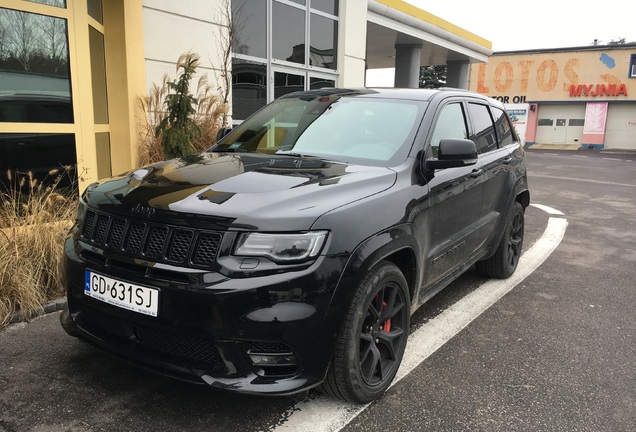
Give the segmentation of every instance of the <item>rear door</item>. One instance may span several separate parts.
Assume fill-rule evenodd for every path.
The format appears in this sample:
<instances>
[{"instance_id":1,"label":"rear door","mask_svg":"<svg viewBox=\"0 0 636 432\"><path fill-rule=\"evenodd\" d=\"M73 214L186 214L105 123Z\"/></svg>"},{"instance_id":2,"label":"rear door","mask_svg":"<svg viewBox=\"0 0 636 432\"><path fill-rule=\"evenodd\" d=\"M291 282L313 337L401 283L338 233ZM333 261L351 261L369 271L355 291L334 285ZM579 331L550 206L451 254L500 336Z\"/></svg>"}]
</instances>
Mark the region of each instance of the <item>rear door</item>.
<instances>
[{"instance_id":1,"label":"rear door","mask_svg":"<svg viewBox=\"0 0 636 432\"><path fill-rule=\"evenodd\" d=\"M477 149L483 169L483 197L479 217L480 248L484 246L494 231L499 220L499 215L502 210L497 205L498 197L502 196L508 170L507 165L510 155L510 150L499 146L495 126L489 106L486 102L478 101L469 101L468 106L472 128L472 139L477 145Z\"/></svg>"},{"instance_id":2,"label":"rear door","mask_svg":"<svg viewBox=\"0 0 636 432\"><path fill-rule=\"evenodd\" d=\"M503 111L492 107L485 102L475 100L468 103L468 108L472 130L471 138L477 144L479 156L483 171L483 193L478 228L480 241L479 248L483 248L495 235L507 208L510 194L511 185L509 181L511 174L511 167L513 163L512 150L519 145Z\"/></svg>"}]
</instances>

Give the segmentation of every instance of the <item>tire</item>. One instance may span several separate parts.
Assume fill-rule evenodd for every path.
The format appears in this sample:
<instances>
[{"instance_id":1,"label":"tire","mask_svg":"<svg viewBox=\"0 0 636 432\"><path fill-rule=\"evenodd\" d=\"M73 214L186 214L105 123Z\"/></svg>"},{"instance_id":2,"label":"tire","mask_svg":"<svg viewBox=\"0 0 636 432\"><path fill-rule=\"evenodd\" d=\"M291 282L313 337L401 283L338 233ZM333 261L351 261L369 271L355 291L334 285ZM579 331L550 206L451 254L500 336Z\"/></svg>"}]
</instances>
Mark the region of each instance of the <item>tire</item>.
<instances>
[{"instance_id":1,"label":"tire","mask_svg":"<svg viewBox=\"0 0 636 432\"><path fill-rule=\"evenodd\" d=\"M402 359L408 338L410 315L410 297L406 280L397 266L387 261L382 261L367 274L357 287L338 336L332 361L325 380L319 389L324 393L354 403L367 403L380 398L389 386L396 374Z\"/></svg>"},{"instance_id":2,"label":"tire","mask_svg":"<svg viewBox=\"0 0 636 432\"><path fill-rule=\"evenodd\" d=\"M489 258L476 263L476 270L484 276L505 279L509 277L515 272L521 255L524 233L524 208L520 203L515 201L510 212L501 241L493 256Z\"/></svg>"}]
</instances>

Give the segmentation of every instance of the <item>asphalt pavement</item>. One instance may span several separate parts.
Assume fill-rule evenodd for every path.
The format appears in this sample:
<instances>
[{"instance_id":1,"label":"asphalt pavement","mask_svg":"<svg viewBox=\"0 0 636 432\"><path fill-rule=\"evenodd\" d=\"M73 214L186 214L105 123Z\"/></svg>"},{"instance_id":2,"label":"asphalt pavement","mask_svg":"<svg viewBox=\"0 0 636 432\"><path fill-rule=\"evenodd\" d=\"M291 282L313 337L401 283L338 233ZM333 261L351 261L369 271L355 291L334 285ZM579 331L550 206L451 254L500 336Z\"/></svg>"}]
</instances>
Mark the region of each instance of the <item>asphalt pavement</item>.
<instances>
[{"instance_id":1,"label":"asphalt pavement","mask_svg":"<svg viewBox=\"0 0 636 432\"><path fill-rule=\"evenodd\" d=\"M636 153L624 152L529 150L527 159L532 202L559 210L568 227L558 247L537 269L417 365L388 391L384 398L360 410L351 410L345 422L330 430L363 431L633 431L636 424L636 234ZM323 398L312 391L302 403L290 397L269 398L216 392L204 387L177 382L129 367L66 335L59 324L57 311L27 323L15 323L0 331L0 432L43 431L277 431L296 421L308 430L325 430L320 415L301 417ZM489 283L471 270L416 312L412 320L413 333ZM526 212L525 252L540 240L552 215L532 205Z\"/></svg>"}]
</instances>

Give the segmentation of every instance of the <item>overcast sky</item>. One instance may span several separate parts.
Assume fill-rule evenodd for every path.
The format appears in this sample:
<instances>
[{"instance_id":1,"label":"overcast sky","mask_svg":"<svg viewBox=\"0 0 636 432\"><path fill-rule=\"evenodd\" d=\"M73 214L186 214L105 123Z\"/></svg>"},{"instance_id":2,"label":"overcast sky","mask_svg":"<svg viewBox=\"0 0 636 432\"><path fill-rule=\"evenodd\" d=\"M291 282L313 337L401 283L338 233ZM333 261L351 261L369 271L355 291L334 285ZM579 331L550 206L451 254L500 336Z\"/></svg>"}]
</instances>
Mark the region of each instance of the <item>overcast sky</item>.
<instances>
[{"instance_id":1,"label":"overcast sky","mask_svg":"<svg viewBox=\"0 0 636 432\"><path fill-rule=\"evenodd\" d=\"M508 1L496 0L405 0L405 1L492 42L493 51L504 51L549 48L558 48L591 45L596 38L604 45L613 39L626 38L627 42L636 42L636 0L606 0L591 3L582 1L554 0ZM393 85L392 70L368 74L367 86Z\"/></svg>"},{"instance_id":2,"label":"overcast sky","mask_svg":"<svg viewBox=\"0 0 636 432\"><path fill-rule=\"evenodd\" d=\"M580 46L590 45L595 38L607 44L610 40L623 37L630 41L636 41L636 0L606 0L595 2L556 0L511 1L493 0L404 0L414 5L492 42L494 51L499 51Z\"/></svg>"}]
</instances>

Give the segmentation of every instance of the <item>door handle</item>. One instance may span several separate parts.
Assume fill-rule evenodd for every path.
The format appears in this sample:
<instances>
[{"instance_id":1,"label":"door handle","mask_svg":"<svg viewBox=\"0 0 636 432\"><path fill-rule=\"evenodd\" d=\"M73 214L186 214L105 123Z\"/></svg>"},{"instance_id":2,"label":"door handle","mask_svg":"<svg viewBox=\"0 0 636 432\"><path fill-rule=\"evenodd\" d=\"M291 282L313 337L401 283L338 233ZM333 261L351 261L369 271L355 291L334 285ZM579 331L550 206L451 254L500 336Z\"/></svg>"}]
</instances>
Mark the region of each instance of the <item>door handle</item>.
<instances>
[{"instance_id":1,"label":"door handle","mask_svg":"<svg viewBox=\"0 0 636 432\"><path fill-rule=\"evenodd\" d=\"M512 157L508 157L504 159L503 159L502 163L505 164L510 164L513 160L513 158Z\"/></svg>"},{"instance_id":2,"label":"door handle","mask_svg":"<svg viewBox=\"0 0 636 432\"><path fill-rule=\"evenodd\" d=\"M478 169L480 170L473 170L470 175L472 178L476 178L483 174L483 169Z\"/></svg>"}]
</instances>

